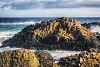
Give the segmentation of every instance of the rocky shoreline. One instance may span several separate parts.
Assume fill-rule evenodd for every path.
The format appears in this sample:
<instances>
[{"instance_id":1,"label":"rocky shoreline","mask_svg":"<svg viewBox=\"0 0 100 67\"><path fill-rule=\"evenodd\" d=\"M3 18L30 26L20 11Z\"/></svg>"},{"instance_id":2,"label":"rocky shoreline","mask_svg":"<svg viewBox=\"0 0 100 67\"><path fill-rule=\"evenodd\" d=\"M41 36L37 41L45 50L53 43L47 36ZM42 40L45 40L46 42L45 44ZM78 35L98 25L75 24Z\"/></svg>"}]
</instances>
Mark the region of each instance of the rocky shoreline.
<instances>
[{"instance_id":1,"label":"rocky shoreline","mask_svg":"<svg viewBox=\"0 0 100 67\"><path fill-rule=\"evenodd\" d=\"M26 49L28 50L24 49L10 50L8 51L0 52L0 67L99 67L100 65L100 49L96 48L92 48L87 51L74 55L66 57L61 58L58 63L55 63L54 59L49 53L44 50L35 51L34 53L33 51Z\"/></svg>"},{"instance_id":2,"label":"rocky shoreline","mask_svg":"<svg viewBox=\"0 0 100 67\"><path fill-rule=\"evenodd\" d=\"M82 26L80 23L81 22L75 21L77 20L70 19L66 17L61 17L63 18L57 18L52 20L46 21L40 22L42 23L37 23L33 25L31 25L25 28L20 32L17 34L16 34L11 38L2 42L3 45L0 47L7 47L5 46L14 47L18 47L23 48L30 49L34 48L38 50L40 49L42 50L46 49L51 50L59 49L64 50L71 50L82 51L87 50L92 47L100 47L100 38L99 40L100 34L99 36L96 34L92 32L88 29L87 28Z\"/></svg>"},{"instance_id":3,"label":"rocky shoreline","mask_svg":"<svg viewBox=\"0 0 100 67\"><path fill-rule=\"evenodd\" d=\"M17 47L22 49L11 50L0 52L0 67L99 67L100 65L100 34L98 33L94 33L89 30L91 24L96 24L98 23L82 24L81 26L80 22L76 21L77 20L70 19L66 17L61 17L63 18L57 18L52 20L46 21L40 22L42 23L37 23L33 25L31 25L23 29L23 30L16 34L11 38L7 40L3 41L1 48L4 47L8 47L6 46L13 47ZM58 63L55 63L55 59L46 51L44 50L57 50L55 49L65 50L82 51L84 51L80 53L75 55L60 58ZM34 52L29 49L34 49L35 47L36 51Z\"/></svg>"}]
</instances>

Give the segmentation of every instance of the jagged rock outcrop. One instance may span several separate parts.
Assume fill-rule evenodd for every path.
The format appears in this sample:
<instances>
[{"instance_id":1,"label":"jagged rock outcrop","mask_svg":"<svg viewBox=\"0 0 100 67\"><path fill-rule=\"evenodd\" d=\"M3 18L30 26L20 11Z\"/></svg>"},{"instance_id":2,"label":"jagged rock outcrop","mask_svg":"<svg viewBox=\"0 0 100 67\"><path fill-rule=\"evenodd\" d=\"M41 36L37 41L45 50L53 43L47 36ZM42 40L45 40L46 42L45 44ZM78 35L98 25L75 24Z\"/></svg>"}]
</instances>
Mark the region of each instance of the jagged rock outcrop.
<instances>
[{"instance_id":1,"label":"jagged rock outcrop","mask_svg":"<svg viewBox=\"0 0 100 67\"><path fill-rule=\"evenodd\" d=\"M59 65L53 62L49 61L50 62L46 62L39 67L61 67Z\"/></svg>"},{"instance_id":2,"label":"jagged rock outcrop","mask_svg":"<svg viewBox=\"0 0 100 67\"><path fill-rule=\"evenodd\" d=\"M70 57L61 58L59 61L59 65L62 67L99 67L100 65L100 49L95 48L91 48L91 49L85 52L80 53L79 55L69 56Z\"/></svg>"},{"instance_id":3,"label":"jagged rock outcrop","mask_svg":"<svg viewBox=\"0 0 100 67\"><path fill-rule=\"evenodd\" d=\"M82 26L81 25L78 21L71 19L65 18L67 17L63 17L61 18L57 18L53 20L48 21L44 21L40 23L37 23L33 25L31 25L25 28L20 32L11 38L7 40L6 40L1 44L4 44L0 47L10 46L11 47L20 47L29 49L33 47L35 47L37 49L57 49L72 50L86 50L91 47L99 47L100 45L100 41L97 37L96 39L96 34L93 33L89 30Z\"/></svg>"},{"instance_id":4,"label":"jagged rock outcrop","mask_svg":"<svg viewBox=\"0 0 100 67\"><path fill-rule=\"evenodd\" d=\"M91 26L100 26L100 22L93 22L89 23L85 23L81 25L83 26L90 29Z\"/></svg>"},{"instance_id":5,"label":"jagged rock outcrop","mask_svg":"<svg viewBox=\"0 0 100 67\"><path fill-rule=\"evenodd\" d=\"M0 67L38 67L39 66L39 62L36 57L34 53L35 52L33 52L29 50L22 49L18 49L16 50L12 50L1 52L0 53Z\"/></svg>"},{"instance_id":6,"label":"jagged rock outcrop","mask_svg":"<svg viewBox=\"0 0 100 67\"><path fill-rule=\"evenodd\" d=\"M47 51L41 50L37 51L36 50L35 54L37 58L38 59L40 64L43 64L50 61L53 62L54 62L54 60L52 56L51 57L51 53L50 55Z\"/></svg>"},{"instance_id":7,"label":"jagged rock outcrop","mask_svg":"<svg viewBox=\"0 0 100 67\"><path fill-rule=\"evenodd\" d=\"M84 52L79 55L80 59L80 63L79 66L84 67L99 67L100 65L100 49L97 49L91 48L88 52Z\"/></svg>"},{"instance_id":8,"label":"jagged rock outcrop","mask_svg":"<svg viewBox=\"0 0 100 67\"><path fill-rule=\"evenodd\" d=\"M95 31L97 28L97 31L99 31L100 22L93 22L89 23L85 23L81 25L83 26L91 30L93 30L91 29L96 27ZM96 38L100 40L100 33L99 32L93 32L96 34Z\"/></svg>"}]
</instances>

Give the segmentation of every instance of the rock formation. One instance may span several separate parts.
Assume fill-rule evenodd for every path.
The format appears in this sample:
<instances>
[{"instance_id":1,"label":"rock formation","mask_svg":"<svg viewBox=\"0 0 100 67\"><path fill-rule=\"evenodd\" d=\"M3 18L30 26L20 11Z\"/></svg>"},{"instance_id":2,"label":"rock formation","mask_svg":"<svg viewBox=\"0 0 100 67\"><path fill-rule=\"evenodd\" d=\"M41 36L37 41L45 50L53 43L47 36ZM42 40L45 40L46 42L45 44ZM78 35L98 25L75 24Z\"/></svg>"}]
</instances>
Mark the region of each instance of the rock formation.
<instances>
[{"instance_id":1,"label":"rock formation","mask_svg":"<svg viewBox=\"0 0 100 67\"><path fill-rule=\"evenodd\" d=\"M40 67L61 67L59 65L53 62L49 61L50 62L47 62L41 65Z\"/></svg>"},{"instance_id":2,"label":"rock formation","mask_svg":"<svg viewBox=\"0 0 100 67\"><path fill-rule=\"evenodd\" d=\"M39 66L39 62L36 57L34 53L35 52L33 52L29 50L21 49L16 49L18 50L13 50L5 51L0 53L0 67L38 67Z\"/></svg>"},{"instance_id":3,"label":"rock formation","mask_svg":"<svg viewBox=\"0 0 100 67\"><path fill-rule=\"evenodd\" d=\"M60 59L58 64L62 67L79 67L79 60L78 55L73 55L75 56L71 56L65 57Z\"/></svg>"},{"instance_id":4,"label":"rock formation","mask_svg":"<svg viewBox=\"0 0 100 67\"><path fill-rule=\"evenodd\" d=\"M35 54L38 59L41 65L42 64L43 64L50 61L53 62L54 62L54 60L52 56L46 51L42 50L38 50L40 51L36 51Z\"/></svg>"},{"instance_id":5,"label":"rock formation","mask_svg":"<svg viewBox=\"0 0 100 67\"><path fill-rule=\"evenodd\" d=\"M31 25L25 28L20 32L11 38L7 40L6 40L1 44L4 44L0 47L10 46L11 47L19 47L26 48L28 49L36 47L34 48L39 49L57 49L72 50L86 50L91 47L99 47L100 45L100 41L97 37L96 39L96 34L91 32L91 31L86 28L82 26L81 25L78 21L71 19L65 18L67 17L63 17L61 18L57 18L53 20L48 21L44 21L40 23L37 23L33 25Z\"/></svg>"},{"instance_id":6,"label":"rock formation","mask_svg":"<svg viewBox=\"0 0 100 67\"><path fill-rule=\"evenodd\" d=\"M100 26L100 22L93 22L89 23L85 23L81 25L89 29L91 26L96 26L96 25Z\"/></svg>"},{"instance_id":7,"label":"rock formation","mask_svg":"<svg viewBox=\"0 0 100 67\"><path fill-rule=\"evenodd\" d=\"M85 52L80 53L79 55L69 56L70 57L61 58L59 61L59 65L62 67L99 67L100 65L100 49L95 48L91 48L91 49Z\"/></svg>"}]
</instances>

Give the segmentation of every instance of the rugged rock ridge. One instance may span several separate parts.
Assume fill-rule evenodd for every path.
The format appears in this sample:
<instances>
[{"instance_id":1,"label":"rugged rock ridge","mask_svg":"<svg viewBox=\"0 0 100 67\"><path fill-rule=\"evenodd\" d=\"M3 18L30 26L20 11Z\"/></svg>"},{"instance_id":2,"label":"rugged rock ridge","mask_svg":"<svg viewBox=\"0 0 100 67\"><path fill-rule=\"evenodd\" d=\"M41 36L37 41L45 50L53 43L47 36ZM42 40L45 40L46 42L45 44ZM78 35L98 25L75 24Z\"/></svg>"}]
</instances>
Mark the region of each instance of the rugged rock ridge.
<instances>
[{"instance_id":1,"label":"rugged rock ridge","mask_svg":"<svg viewBox=\"0 0 100 67\"><path fill-rule=\"evenodd\" d=\"M63 58L62 57L59 61L59 65L62 67L100 67L100 49L95 48L91 48L91 49L85 52L83 52L78 55L71 56Z\"/></svg>"},{"instance_id":2,"label":"rugged rock ridge","mask_svg":"<svg viewBox=\"0 0 100 67\"><path fill-rule=\"evenodd\" d=\"M67 17L63 17L61 18L57 18L53 20L48 21L44 21L40 23L37 23L33 25L31 25L25 28L20 32L11 38L3 42L3 45L1 47L9 46L12 47L18 47L29 48L27 49L34 47L37 49L59 49L74 50L86 50L91 47L98 47L100 45L100 41L96 38L96 35L89 30L82 26L81 25L78 21L71 19L65 18Z\"/></svg>"},{"instance_id":3,"label":"rugged rock ridge","mask_svg":"<svg viewBox=\"0 0 100 67\"><path fill-rule=\"evenodd\" d=\"M92 26L96 26L96 25L100 26L100 22L93 22L89 23L85 23L81 25L85 27L87 28L90 28Z\"/></svg>"}]
</instances>

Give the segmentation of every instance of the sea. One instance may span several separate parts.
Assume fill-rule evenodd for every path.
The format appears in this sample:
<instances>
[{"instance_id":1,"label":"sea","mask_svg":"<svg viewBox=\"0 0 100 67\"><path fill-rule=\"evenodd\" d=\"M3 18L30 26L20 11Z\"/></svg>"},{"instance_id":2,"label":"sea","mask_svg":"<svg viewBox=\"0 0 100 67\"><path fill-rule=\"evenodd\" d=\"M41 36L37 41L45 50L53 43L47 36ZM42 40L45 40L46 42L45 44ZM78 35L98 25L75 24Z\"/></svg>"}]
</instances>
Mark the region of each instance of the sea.
<instances>
[{"instance_id":1,"label":"sea","mask_svg":"<svg viewBox=\"0 0 100 67\"><path fill-rule=\"evenodd\" d=\"M14 18L16 17L12 18L6 18L2 17L1 19L0 17L0 46L1 46L3 41L12 37L19 32L24 28L32 24L39 23L42 21L49 20L56 18L58 17L38 17L24 18ZM72 55L78 54L82 51L73 51L59 50L49 50L51 51L47 50L45 51L47 51L56 59L61 59L59 58L64 57ZM68 17L74 19L80 22L81 24L86 23L96 22L100 22L100 17ZM14 47L16 48L11 48L8 46L9 47L0 48L0 52L7 51L8 50L12 50L19 49L21 48L18 48ZM95 31L95 28L98 29L96 30L100 32L100 27L98 26L99 27L93 26L95 27L91 27L94 28ZM32 51L34 51L33 49Z\"/></svg>"}]
</instances>

